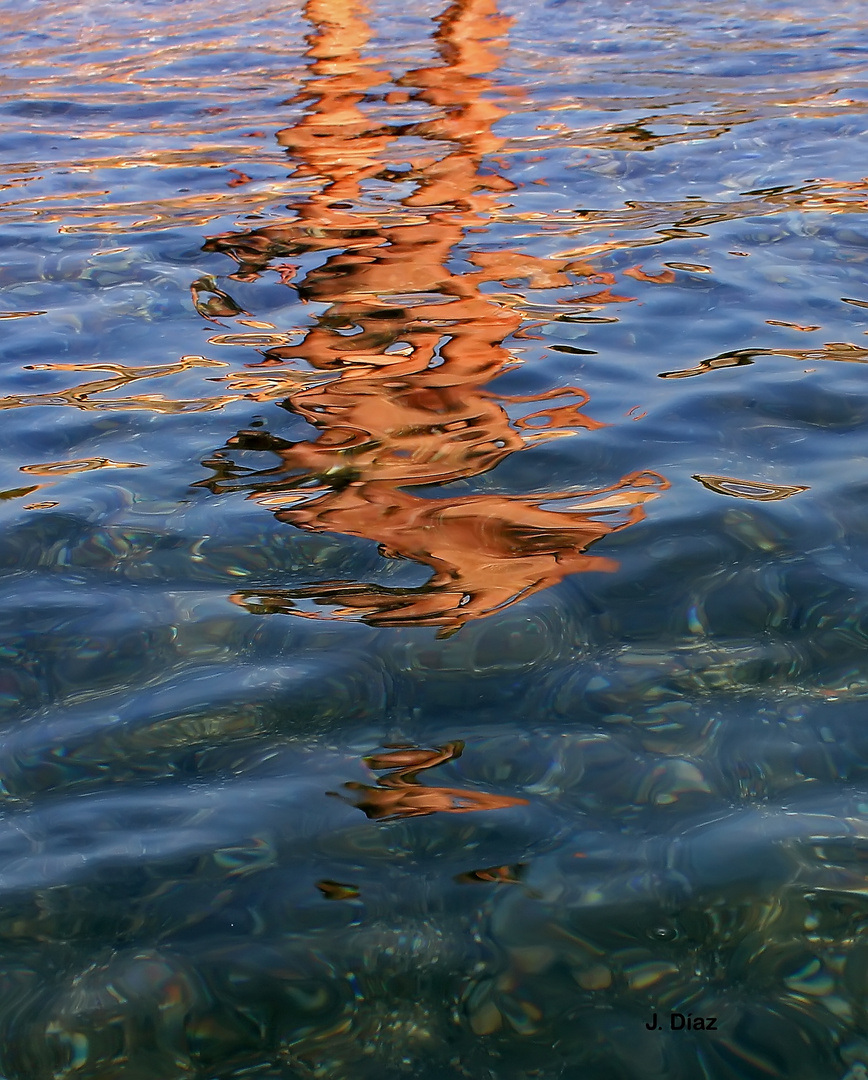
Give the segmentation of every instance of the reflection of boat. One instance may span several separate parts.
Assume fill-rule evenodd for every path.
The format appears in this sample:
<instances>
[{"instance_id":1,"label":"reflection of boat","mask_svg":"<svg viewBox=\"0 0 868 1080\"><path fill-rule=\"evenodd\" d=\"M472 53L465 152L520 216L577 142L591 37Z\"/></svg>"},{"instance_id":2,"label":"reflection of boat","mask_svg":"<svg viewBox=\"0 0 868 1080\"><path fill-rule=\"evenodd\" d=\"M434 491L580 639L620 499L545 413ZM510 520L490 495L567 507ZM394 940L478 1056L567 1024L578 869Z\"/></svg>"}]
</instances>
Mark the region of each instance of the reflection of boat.
<instances>
[{"instance_id":1,"label":"reflection of boat","mask_svg":"<svg viewBox=\"0 0 868 1080\"><path fill-rule=\"evenodd\" d=\"M250 282L271 267L290 285L295 266L281 261L317 251L327 258L295 285L302 299L330 304L300 339L265 348L263 365L272 371L303 362L334 377L317 385L293 385L283 407L308 421L319 434L312 440L290 443L265 431L242 431L214 458L215 476L199 484L217 492L242 489L276 513L278 519L312 532L329 532L375 540L385 556L407 558L432 568L433 577L422 587L392 589L343 580L300 589L235 594L236 601L257 610L317 614L298 605L302 599L330 607L330 617L355 617L380 626L433 625L446 633L557 582L572 572L614 569L613 561L585 554L593 542L644 517L643 505L669 485L658 473L634 472L603 488L532 494L419 494L413 488L470 479L489 471L514 452L539 441L603 426L583 413L588 394L573 386L518 398L496 396L487 384L519 363L503 342L519 331L528 314L507 297L485 291L491 285L525 280L535 289L569 286L593 273L586 264L485 249L465 253L470 269L459 273L453 263L456 247L488 219L512 184L484 163L503 143L491 128L505 113L493 95L500 43L509 24L491 0L457 0L435 21L440 63L406 72L393 107L413 101L412 122L376 120L374 88L389 80L362 54L368 35L363 6L352 1L309 0L305 10L316 31L308 38L312 77L297 99L310 103L307 115L277 136L296 162L297 174L320 177L322 189L295 208L295 221L211 238L205 247L237 259L237 277ZM366 181L413 183L396 213L356 208ZM231 464L235 450L270 452L279 458L274 468L243 472ZM581 301L582 308L621 299L597 292Z\"/></svg>"}]
</instances>

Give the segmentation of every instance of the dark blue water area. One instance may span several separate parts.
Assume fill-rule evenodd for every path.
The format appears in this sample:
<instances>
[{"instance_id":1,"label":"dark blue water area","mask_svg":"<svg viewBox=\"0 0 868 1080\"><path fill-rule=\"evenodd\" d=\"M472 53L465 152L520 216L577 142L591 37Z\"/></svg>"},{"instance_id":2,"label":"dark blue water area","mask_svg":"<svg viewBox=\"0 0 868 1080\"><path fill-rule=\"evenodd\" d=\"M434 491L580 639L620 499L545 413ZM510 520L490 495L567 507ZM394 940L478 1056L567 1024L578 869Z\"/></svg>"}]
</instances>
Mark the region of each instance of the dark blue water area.
<instances>
[{"instance_id":1,"label":"dark blue water area","mask_svg":"<svg viewBox=\"0 0 868 1080\"><path fill-rule=\"evenodd\" d=\"M0 1076L5 1080L275 1080L487 1077L493 1080L863 1080L868 1074L868 733L868 455L868 232L866 22L862 4L738 4L461 0L447 5L321 0L293 4L152 0L40 3L0 3L0 469Z\"/></svg>"}]
</instances>

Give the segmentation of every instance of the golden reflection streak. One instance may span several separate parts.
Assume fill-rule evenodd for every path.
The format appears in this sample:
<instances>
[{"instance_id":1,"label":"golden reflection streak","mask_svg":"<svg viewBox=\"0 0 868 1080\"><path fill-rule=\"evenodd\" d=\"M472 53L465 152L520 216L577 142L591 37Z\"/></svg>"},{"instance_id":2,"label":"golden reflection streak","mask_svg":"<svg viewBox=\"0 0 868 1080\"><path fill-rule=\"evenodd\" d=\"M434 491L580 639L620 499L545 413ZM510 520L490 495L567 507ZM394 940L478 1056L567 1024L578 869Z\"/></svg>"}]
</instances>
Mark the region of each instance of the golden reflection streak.
<instances>
[{"instance_id":1,"label":"golden reflection streak","mask_svg":"<svg viewBox=\"0 0 868 1080\"><path fill-rule=\"evenodd\" d=\"M448 265L458 244L487 221L511 182L482 166L504 143L491 128L507 111L494 99L492 79L510 20L498 14L494 0L456 0L437 18L434 36L440 63L408 72L398 82L408 96L429 106L429 115L411 125L411 133L427 143L421 152L391 145L407 129L373 122L363 108L367 93L390 79L360 56L370 36L364 5L356 0L309 0L311 79L298 96L310 109L296 125L277 134L297 162L296 177L316 176L322 188L298 207L296 222L210 238L205 248L234 256L240 280L253 281L278 258L322 251L328 258L297 285L301 298L331 305L299 343L268 348L263 366L302 361L337 378L291 391L283 407L307 420L319 436L293 444L262 431L242 431L209 461L216 475L199 483L213 491L247 490L281 520L311 532L334 532L378 541L383 556L415 560L434 574L423 587L392 589L343 580L300 589L237 593L233 600L255 611L282 611L317 618L296 601L331 606L330 618L355 618L380 626L434 626L444 635L551 585L573 572L616 569L615 561L585 554L595 540L642 520L645 504L669 486L660 474L641 471L589 492L564 491L527 495L480 494L426 498L412 489L477 477L532 443L602 426L583 412L589 395L573 386L513 400L487 391L486 385L518 362L502 342L519 331L526 313L481 290L492 282L523 279L535 288L563 287L588 276L596 291L577 299L572 310L586 311L626 300L598 287L615 283L612 275L596 275L590 265L514 252L470 251L470 272L457 273ZM415 190L401 201L417 218L392 220L357 209L365 180L414 181ZM269 451L279 460L272 469L239 473L227 456L235 449ZM545 401L553 403L512 422L505 405ZM410 161L410 172L389 167L390 152ZM288 284L295 266L284 264Z\"/></svg>"},{"instance_id":2,"label":"golden reflection streak","mask_svg":"<svg viewBox=\"0 0 868 1080\"><path fill-rule=\"evenodd\" d=\"M677 379L693 377L721 369L752 365L759 356L780 356L804 362L832 361L836 362L865 363L868 359L868 348L844 342L829 342L820 349L809 349L787 348L766 349L758 348L729 351L704 360L694 367L662 373L657 376L664 379Z\"/></svg>"},{"instance_id":3,"label":"golden reflection streak","mask_svg":"<svg viewBox=\"0 0 868 1080\"><path fill-rule=\"evenodd\" d=\"M153 412L169 414L191 411L208 411L217 409L248 395L238 394L186 401L149 394L120 398L90 399L97 395L111 392L137 381L174 375L197 367L213 367L226 368L227 364L197 355L183 355L178 362L144 367L136 367L110 362L95 362L91 364L69 363L54 363L26 365L25 370L38 370L80 372L109 372L113 374L105 379L90 380L65 390L26 395L8 395L0 398L0 410L24 406L67 405L87 411L124 411L142 409Z\"/></svg>"},{"instance_id":4,"label":"golden reflection streak","mask_svg":"<svg viewBox=\"0 0 868 1080\"><path fill-rule=\"evenodd\" d=\"M557 150L624 152L651 151L663 146L712 140L728 134L737 128L754 124L761 119L776 120L781 108L788 108L790 118L839 119L841 109L853 108L863 112L866 104L851 99L827 100L821 103L808 99L786 103L763 100L769 95L758 93L751 100L752 108L746 108L743 95L736 96L732 102L700 114L661 110L659 100L635 100L574 99L566 104L549 105L547 111L554 113L568 111L573 115L587 109L591 114L603 111L632 112L638 109L649 108L648 114L629 121L598 125L577 130L562 123L537 125L537 130L557 133L553 135L521 136L515 146L506 145L499 153L503 156L526 153L528 143L533 142L535 151L544 154ZM659 133L652 131L656 124L670 128L680 126L682 130Z\"/></svg>"},{"instance_id":5,"label":"golden reflection streak","mask_svg":"<svg viewBox=\"0 0 868 1080\"><path fill-rule=\"evenodd\" d=\"M289 182L281 184L270 183L262 187L255 186L251 189L205 192L184 196L162 197L157 201L106 201L93 205L93 199L111 194L106 190L44 195L4 203L4 219L9 222L26 221L36 217L42 223L60 223L58 231L64 234L99 232L114 234L136 232L146 228L150 231L176 227L181 219L189 227L202 227L227 214L256 214L268 208L277 196L299 194L300 185ZM204 163L196 163L199 168L214 167ZM93 170L82 167L77 171L88 172ZM121 223L121 218L135 219ZM77 217L84 220L71 223ZM211 208L203 212L203 205ZM85 205L75 205L85 200Z\"/></svg>"},{"instance_id":6,"label":"golden reflection streak","mask_svg":"<svg viewBox=\"0 0 868 1080\"><path fill-rule=\"evenodd\" d=\"M110 459L100 457L85 459L74 459L28 465L19 467L19 471L36 475L64 475L90 471L105 468L140 468L145 467L142 463L128 462L117 462Z\"/></svg>"},{"instance_id":7,"label":"golden reflection streak","mask_svg":"<svg viewBox=\"0 0 868 1080\"><path fill-rule=\"evenodd\" d=\"M836 181L824 179L809 182L798 188L774 188L763 191L746 192L738 199L716 202L697 198L688 200L647 203L631 200L623 209L592 211L570 214L523 213L514 211L510 205L494 206L489 217L504 224L524 221L537 222L540 228L548 222L557 223L560 236L601 236L600 240L562 251L558 257L566 259L588 258L628 248L641 249L664 244L673 239L698 238L708 235L703 230L720 223L792 212L825 214L864 213L868 210L868 177L855 181ZM614 229L623 234L633 229L635 236L621 235L617 241L603 240Z\"/></svg>"},{"instance_id":8,"label":"golden reflection streak","mask_svg":"<svg viewBox=\"0 0 868 1080\"><path fill-rule=\"evenodd\" d=\"M0 500L4 501L26 496L44 487L51 486L47 484L37 484L25 487L10 489L0 491Z\"/></svg>"},{"instance_id":9,"label":"golden reflection streak","mask_svg":"<svg viewBox=\"0 0 868 1080\"><path fill-rule=\"evenodd\" d=\"M779 501L801 492L809 490L809 486L776 484L765 481L750 481L727 476L694 474L693 478L713 492L733 497L759 501Z\"/></svg>"}]
</instances>

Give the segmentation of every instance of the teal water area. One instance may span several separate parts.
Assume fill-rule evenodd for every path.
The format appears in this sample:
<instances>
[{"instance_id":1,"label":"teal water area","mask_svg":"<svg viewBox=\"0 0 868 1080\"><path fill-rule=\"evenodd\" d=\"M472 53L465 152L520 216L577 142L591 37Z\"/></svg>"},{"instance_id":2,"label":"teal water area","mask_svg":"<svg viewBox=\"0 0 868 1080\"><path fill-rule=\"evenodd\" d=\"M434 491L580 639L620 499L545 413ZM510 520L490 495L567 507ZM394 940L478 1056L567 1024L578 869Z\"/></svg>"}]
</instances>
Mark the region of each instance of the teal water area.
<instances>
[{"instance_id":1,"label":"teal water area","mask_svg":"<svg viewBox=\"0 0 868 1080\"><path fill-rule=\"evenodd\" d=\"M3 2L0 74L0 1076L5 1080L447 1080L865 1080L868 1075L868 160L868 21L862 3L579 2L322 0L294 3L180 0Z\"/></svg>"}]
</instances>

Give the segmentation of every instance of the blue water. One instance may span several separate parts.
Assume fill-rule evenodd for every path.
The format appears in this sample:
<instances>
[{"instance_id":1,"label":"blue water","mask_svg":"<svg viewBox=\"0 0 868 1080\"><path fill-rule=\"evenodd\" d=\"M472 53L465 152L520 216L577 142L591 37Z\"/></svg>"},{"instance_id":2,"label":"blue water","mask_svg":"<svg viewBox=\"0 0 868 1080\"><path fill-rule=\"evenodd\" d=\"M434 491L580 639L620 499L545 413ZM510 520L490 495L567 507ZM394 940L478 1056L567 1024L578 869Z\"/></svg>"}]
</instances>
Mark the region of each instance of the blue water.
<instances>
[{"instance_id":1,"label":"blue water","mask_svg":"<svg viewBox=\"0 0 868 1080\"><path fill-rule=\"evenodd\" d=\"M864 1080L868 1073L868 735L868 511L864 435L868 412L868 29L862 4L544 3L236 2L0 3L0 381L0 1074L4 1080L487 1078L494 1080Z\"/></svg>"}]
</instances>

